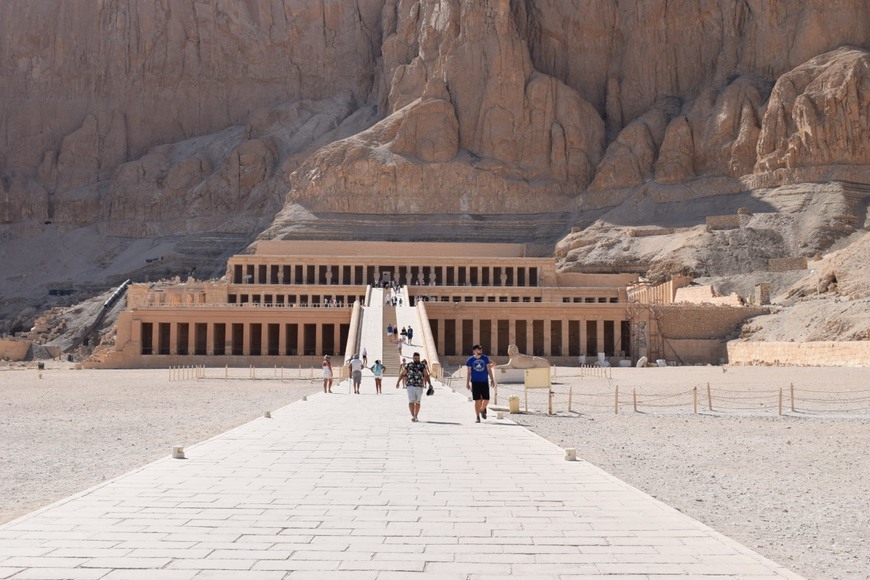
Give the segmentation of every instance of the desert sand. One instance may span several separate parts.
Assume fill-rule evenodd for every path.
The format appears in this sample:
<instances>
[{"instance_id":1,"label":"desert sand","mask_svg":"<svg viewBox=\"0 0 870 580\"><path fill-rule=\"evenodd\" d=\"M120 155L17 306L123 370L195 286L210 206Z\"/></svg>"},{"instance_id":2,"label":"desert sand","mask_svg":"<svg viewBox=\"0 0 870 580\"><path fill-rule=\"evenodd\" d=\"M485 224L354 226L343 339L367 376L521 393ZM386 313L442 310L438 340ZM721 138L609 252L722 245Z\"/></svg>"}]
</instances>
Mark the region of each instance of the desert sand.
<instances>
[{"instance_id":1,"label":"desert sand","mask_svg":"<svg viewBox=\"0 0 870 580\"><path fill-rule=\"evenodd\" d=\"M539 411L510 417L560 446L577 448L579 460L588 461L808 578L866 579L870 554L870 465L865 446L870 437L870 399L867 369L686 367L654 369L612 369L612 378L581 376L579 369L557 368L553 417ZM5 522L169 454L173 445L191 446L321 389L319 381L286 375L282 381L273 370L258 370L256 379L249 379L247 369L236 369L231 380L223 380L223 369L210 369L208 379L169 381L168 371L74 371L68 364L50 363L45 371L23 365L0 367L0 460L0 522ZM704 410L704 396L697 414L684 394L710 381L715 411ZM782 417L771 394L792 383L800 396L794 414L787 403ZM620 396L620 414L614 414L613 388L618 383L622 393L639 392L640 412L634 413L630 396ZM530 399L530 405L546 410L546 396L539 392ZM575 406L569 414L564 393L574 391ZM500 390L501 404L512 390L505 384ZM464 391L464 381L454 381L454 388ZM670 400L674 406L651 406Z\"/></svg>"}]
</instances>

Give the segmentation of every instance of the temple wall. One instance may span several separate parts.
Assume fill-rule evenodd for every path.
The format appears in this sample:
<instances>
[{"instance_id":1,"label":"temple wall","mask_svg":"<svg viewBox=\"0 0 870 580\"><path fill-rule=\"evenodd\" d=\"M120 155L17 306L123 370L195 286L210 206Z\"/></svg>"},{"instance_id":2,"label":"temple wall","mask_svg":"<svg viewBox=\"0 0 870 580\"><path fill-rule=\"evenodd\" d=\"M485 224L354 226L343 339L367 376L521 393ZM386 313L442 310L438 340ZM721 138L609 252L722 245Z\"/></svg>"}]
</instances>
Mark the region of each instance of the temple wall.
<instances>
[{"instance_id":1,"label":"temple wall","mask_svg":"<svg viewBox=\"0 0 870 580\"><path fill-rule=\"evenodd\" d=\"M0 339L0 359L3 359L11 361L20 361L25 359L31 346L31 341L27 340L22 340Z\"/></svg>"},{"instance_id":2,"label":"temple wall","mask_svg":"<svg viewBox=\"0 0 870 580\"><path fill-rule=\"evenodd\" d=\"M756 307L700 306L684 305L665 305L656 307L661 316L659 324L662 333L666 339L721 339L735 332L740 324L746 319L766 313L766 308Z\"/></svg>"},{"instance_id":3,"label":"temple wall","mask_svg":"<svg viewBox=\"0 0 870 580\"><path fill-rule=\"evenodd\" d=\"M737 365L791 366L835 366L858 367L870 366L870 341L852 341L846 342L824 341L800 343L788 342L754 342L733 340L727 343L728 364Z\"/></svg>"}]
</instances>

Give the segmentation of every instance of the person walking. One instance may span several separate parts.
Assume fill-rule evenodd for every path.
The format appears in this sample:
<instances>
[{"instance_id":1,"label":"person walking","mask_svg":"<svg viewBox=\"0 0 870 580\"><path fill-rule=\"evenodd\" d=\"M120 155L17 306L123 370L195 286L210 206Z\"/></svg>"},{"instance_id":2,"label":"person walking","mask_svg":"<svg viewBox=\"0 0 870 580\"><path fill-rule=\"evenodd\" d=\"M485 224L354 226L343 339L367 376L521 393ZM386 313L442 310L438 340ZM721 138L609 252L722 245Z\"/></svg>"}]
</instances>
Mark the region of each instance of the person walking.
<instances>
[{"instance_id":1,"label":"person walking","mask_svg":"<svg viewBox=\"0 0 870 580\"><path fill-rule=\"evenodd\" d=\"M371 368L374 375L375 384L376 388L376 393L381 395L382 391L382 379L385 371L385 367L380 360L376 360L374 364Z\"/></svg>"},{"instance_id":2,"label":"person walking","mask_svg":"<svg viewBox=\"0 0 870 580\"><path fill-rule=\"evenodd\" d=\"M406 327L402 327L400 334L401 338L403 342L407 342L407 331Z\"/></svg>"},{"instance_id":3,"label":"person walking","mask_svg":"<svg viewBox=\"0 0 870 580\"><path fill-rule=\"evenodd\" d=\"M477 424L481 422L481 417L486 421L487 415L487 407L490 396L489 385L495 387L496 383L492 370L493 364L488 357L484 355L480 343L472 346L473 355L467 359L465 366L467 367L466 378L466 388L471 391L474 404Z\"/></svg>"},{"instance_id":4,"label":"person walking","mask_svg":"<svg viewBox=\"0 0 870 580\"><path fill-rule=\"evenodd\" d=\"M368 366L367 361L367 350L365 346L363 346L360 354L364 368Z\"/></svg>"},{"instance_id":5,"label":"person walking","mask_svg":"<svg viewBox=\"0 0 870 580\"><path fill-rule=\"evenodd\" d=\"M332 393L331 389L333 380L333 372L330 357L329 355L325 355L322 362L323 388L324 393Z\"/></svg>"},{"instance_id":6,"label":"person walking","mask_svg":"<svg viewBox=\"0 0 870 580\"><path fill-rule=\"evenodd\" d=\"M388 340L392 341L393 329L392 323L391 322L387 324L386 333Z\"/></svg>"},{"instance_id":7,"label":"person walking","mask_svg":"<svg viewBox=\"0 0 870 580\"><path fill-rule=\"evenodd\" d=\"M420 355L417 351L413 355L412 361L404 365L398 378L396 385L396 390L404 380L407 389L409 408L413 422L418 422L418 417L425 385L428 380L428 372L425 365L420 360Z\"/></svg>"},{"instance_id":8,"label":"person walking","mask_svg":"<svg viewBox=\"0 0 870 580\"><path fill-rule=\"evenodd\" d=\"M350 366L351 371L354 394L359 394L363 364L358 355L355 353L352 358L348 361L347 366Z\"/></svg>"},{"instance_id":9,"label":"person walking","mask_svg":"<svg viewBox=\"0 0 870 580\"><path fill-rule=\"evenodd\" d=\"M413 345L412 338L413 340L413 330L410 324L407 328L407 337L408 343L409 345Z\"/></svg>"}]
</instances>

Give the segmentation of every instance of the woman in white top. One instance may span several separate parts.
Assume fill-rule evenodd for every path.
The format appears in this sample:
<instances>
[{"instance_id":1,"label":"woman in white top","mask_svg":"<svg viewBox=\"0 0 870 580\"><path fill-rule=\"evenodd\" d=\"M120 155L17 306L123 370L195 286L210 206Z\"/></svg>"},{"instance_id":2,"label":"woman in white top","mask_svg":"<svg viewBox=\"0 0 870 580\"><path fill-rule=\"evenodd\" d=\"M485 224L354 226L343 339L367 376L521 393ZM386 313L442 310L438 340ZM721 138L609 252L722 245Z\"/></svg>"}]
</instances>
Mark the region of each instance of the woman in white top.
<instances>
[{"instance_id":1,"label":"woman in white top","mask_svg":"<svg viewBox=\"0 0 870 580\"><path fill-rule=\"evenodd\" d=\"M332 393L331 389L333 380L333 372L331 362L329 355L325 355L322 362L323 382L323 387L324 393Z\"/></svg>"}]
</instances>

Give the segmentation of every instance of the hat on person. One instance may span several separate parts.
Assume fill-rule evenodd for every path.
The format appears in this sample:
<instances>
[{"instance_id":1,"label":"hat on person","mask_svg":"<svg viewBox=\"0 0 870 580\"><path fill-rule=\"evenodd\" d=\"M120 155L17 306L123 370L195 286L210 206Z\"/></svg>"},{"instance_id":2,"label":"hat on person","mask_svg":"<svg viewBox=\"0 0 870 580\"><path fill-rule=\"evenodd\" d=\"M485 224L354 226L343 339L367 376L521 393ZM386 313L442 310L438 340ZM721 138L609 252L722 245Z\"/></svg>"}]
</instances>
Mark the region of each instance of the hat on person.
<instances>
[{"instance_id":1,"label":"hat on person","mask_svg":"<svg viewBox=\"0 0 870 580\"><path fill-rule=\"evenodd\" d=\"M324 359L329 359L330 357L330 355L326 354L328 355L324 355Z\"/></svg>"},{"instance_id":2,"label":"hat on person","mask_svg":"<svg viewBox=\"0 0 870 580\"><path fill-rule=\"evenodd\" d=\"M472 350L483 350L481 344L475 344L472 346Z\"/></svg>"}]
</instances>

